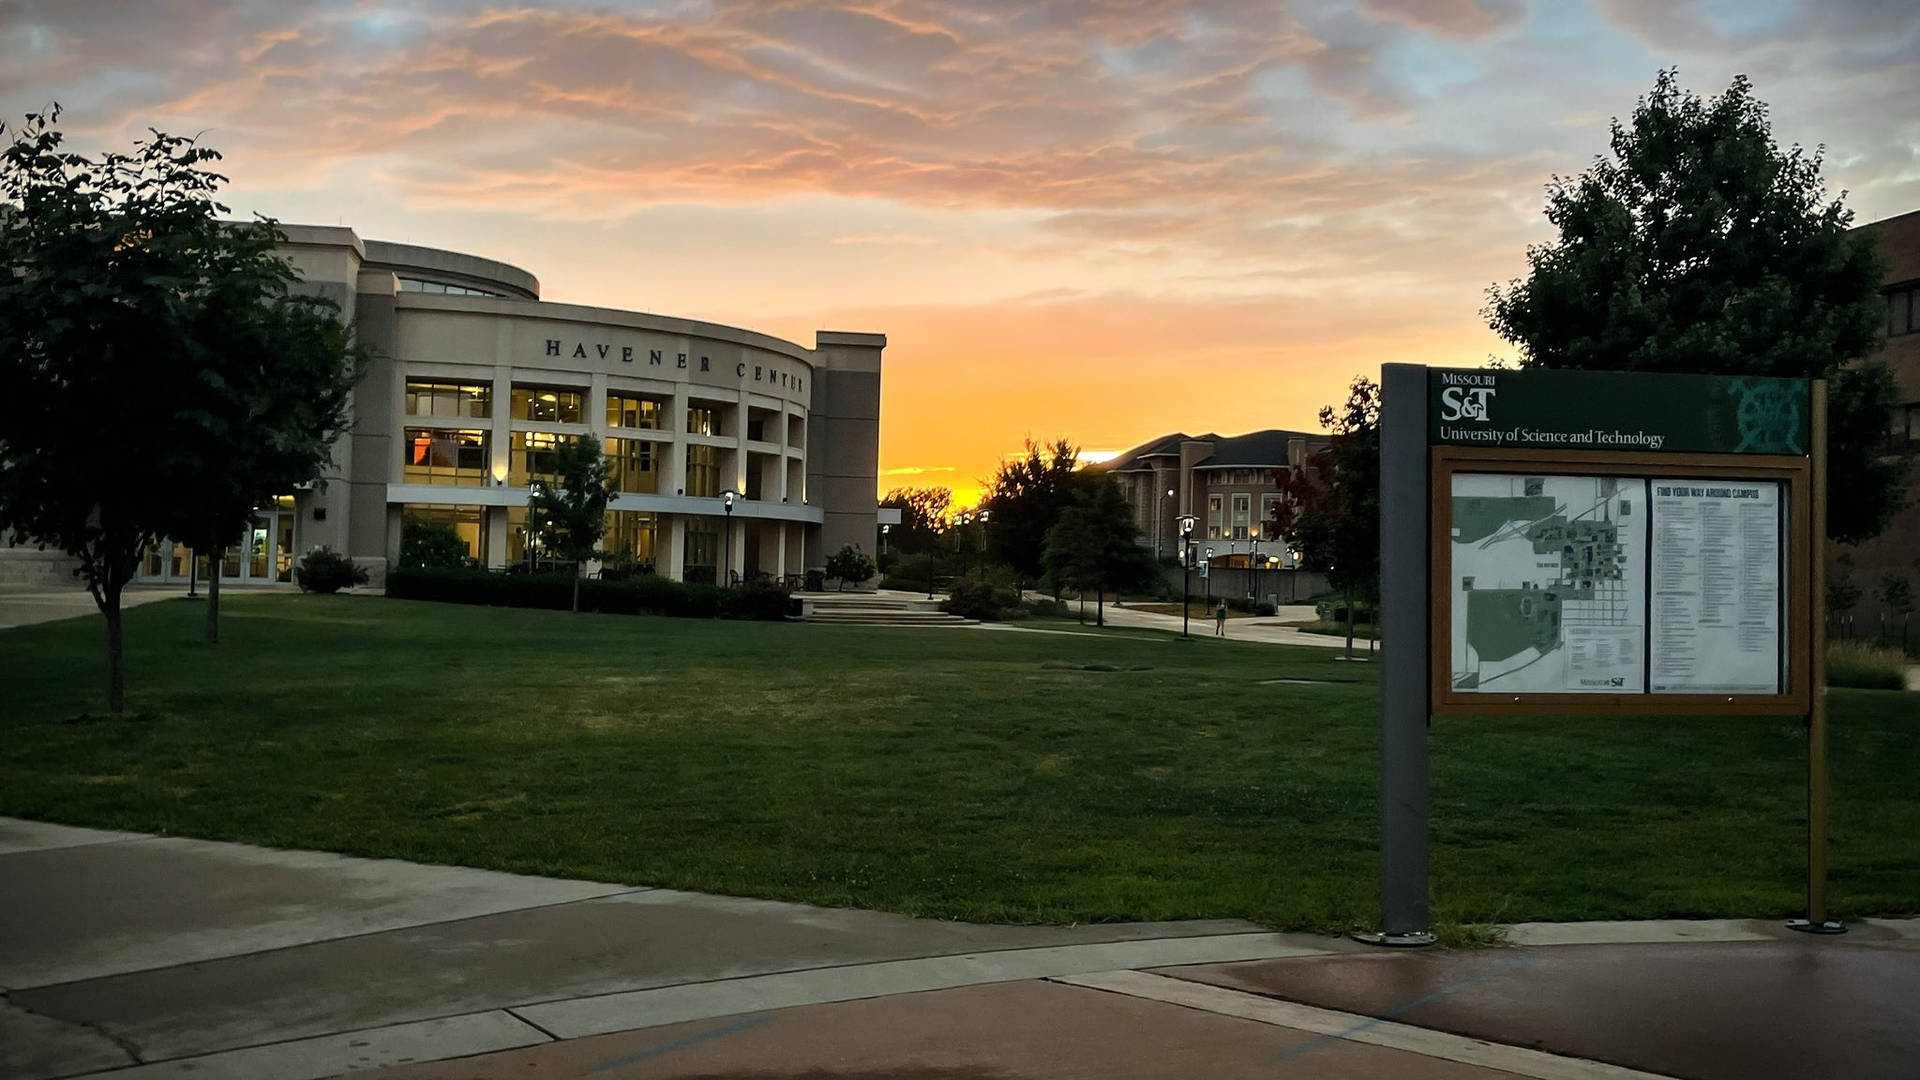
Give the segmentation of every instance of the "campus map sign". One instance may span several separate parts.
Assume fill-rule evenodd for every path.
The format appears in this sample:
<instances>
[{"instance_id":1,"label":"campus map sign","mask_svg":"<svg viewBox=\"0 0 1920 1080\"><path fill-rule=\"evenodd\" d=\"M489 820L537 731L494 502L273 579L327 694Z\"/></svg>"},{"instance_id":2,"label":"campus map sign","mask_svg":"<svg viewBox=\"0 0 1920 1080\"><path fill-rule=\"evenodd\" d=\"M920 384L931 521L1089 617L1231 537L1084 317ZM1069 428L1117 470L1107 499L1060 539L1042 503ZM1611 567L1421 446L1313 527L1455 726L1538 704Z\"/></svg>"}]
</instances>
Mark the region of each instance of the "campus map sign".
<instances>
[{"instance_id":1,"label":"campus map sign","mask_svg":"<svg viewBox=\"0 0 1920 1080\"><path fill-rule=\"evenodd\" d=\"M1429 371L1427 417L1433 472L1434 649L1439 710L1499 698L1510 703L1534 695L1583 695L1606 698L1723 695L1774 697L1789 691L1789 559L1796 558L1789 488L1809 440L1810 384L1798 380L1531 370Z\"/></svg>"},{"instance_id":2,"label":"campus map sign","mask_svg":"<svg viewBox=\"0 0 1920 1080\"><path fill-rule=\"evenodd\" d=\"M1380 397L1381 614L1381 930L1358 938L1388 945L1431 945L1427 748L1436 717L1527 716L1550 724L1587 714L1805 716L1808 771L1808 916L1790 927L1829 934L1845 928L1825 916L1826 750L1822 545L1826 524L1826 386L1823 382L1771 378L1551 370L1449 370L1386 363Z\"/></svg>"}]
</instances>

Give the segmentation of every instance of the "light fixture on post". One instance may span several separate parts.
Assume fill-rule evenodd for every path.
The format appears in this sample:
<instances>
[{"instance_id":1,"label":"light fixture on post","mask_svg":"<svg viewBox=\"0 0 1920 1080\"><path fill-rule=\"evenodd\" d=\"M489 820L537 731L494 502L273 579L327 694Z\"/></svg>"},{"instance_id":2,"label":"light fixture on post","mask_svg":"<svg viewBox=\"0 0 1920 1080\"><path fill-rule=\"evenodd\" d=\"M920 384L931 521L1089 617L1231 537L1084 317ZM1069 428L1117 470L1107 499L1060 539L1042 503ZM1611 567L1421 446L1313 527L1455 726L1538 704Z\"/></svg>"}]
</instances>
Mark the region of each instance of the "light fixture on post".
<instances>
[{"instance_id":1,"label":"light fixture on post","mask_svg":"<svg viewBox=\"0 0 1920 1080\"><path fill-rule=\"evenodd\" d=\"M1160 534L1160 527L1157 526L1154 544L1155 554L1156 560L1160 554L1160 545L1163 538ZM1166 490L1165 497L1170 501L1176 499L1176 492L1174 488L1170 487Z\"/></svg>"},{"instance_id":2,"label":"light fixture on post","mask_svg":"<svg viewBox=\"0 0 1920 1080\"><path fill-rule=\"evenodd\" d=\"M1204 550L1204 556L1207 568L1203 575L1203 593L1204 597L1203 606L1210 615L1212 610L1210 591L1210 576L1211 564L1215 553L1213 548L1209 547Z\"/></svg>"},{"instance_id":3,"label":"light fixture on post","mask_svg":"<svg viewBox=\"0 0 1920 1080\"><path fill-rule=\"evenodd\" d=\"M725 571L721 584L730 584L731 572L730 562L731 550L731 515L733 511L734 503L739 494L735 491L730 489L723 492L721 497L726 518L726 530L723 542L724 549L723 556Z\"/></svg>"},{"instance_id":4,"label":"light fixture on post","mask_svg":"<svg viewBox=\"0 0 1920 1080\"><path fill-rule=\"evenodd\" d=\"M1190 583L1189 576L1192 563L1192 534L1196 521L1192 514L1179 516L1178 524L1179 533L1182 541L1181 556L1183 575L1182 612L1182 638L1190 640L1189 630L1190 608Z\"/></svg>"},{"instance_id":5,"label":"light fixture on post","mask_svg":"<svg viewBox=\"0 0 1920 1080\"><path fill-rule=\"evenodd\" d=\"M955 536L956 556L958 569L956 579L965 577L965 554L963 542L967 527L971 525L973 518L972 511L962 511L958 517L960 528L955 530Z\"/></svg>"}]
</instances>

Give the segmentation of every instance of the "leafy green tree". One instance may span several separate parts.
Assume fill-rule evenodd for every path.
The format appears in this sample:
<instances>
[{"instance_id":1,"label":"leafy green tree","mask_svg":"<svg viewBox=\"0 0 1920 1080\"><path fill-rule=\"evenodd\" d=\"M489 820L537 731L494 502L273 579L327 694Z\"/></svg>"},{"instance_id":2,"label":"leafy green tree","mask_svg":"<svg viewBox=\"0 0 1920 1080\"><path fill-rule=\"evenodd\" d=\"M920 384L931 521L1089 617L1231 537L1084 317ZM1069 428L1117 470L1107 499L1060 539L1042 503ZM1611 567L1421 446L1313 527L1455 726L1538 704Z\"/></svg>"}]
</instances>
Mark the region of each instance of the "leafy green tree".
<instances>
[{"instance_id":1,"label":"leafy green tree","mask_svg":"<svg viewBox=\"0 0 1920 1080\"><path fill-rule=\"evenodd\" d=\"M1332 433L1329 445L1299 466L1276 475L1287 496L1277 507L1269 529L1299 551L1301 566L1325 573L1330 586L1343 594L1347 615L1347 654L1352 656L1355 598L1376 603L1378 595L1380 540L1379 385L1363 376L1354 380L1343 405L1322 407L1318 420Z\"/></svg>"},{"instance_id":2,"label":"leafy green tree","mask_svg":"<svg viewBox=\"0 0 1920 1080\"><path fill-rule=\"evenodd\" d=\"M571 610L579 612L579 583L587 562L595 557L606 526L606 511L615 489L613 470L598 439L577 438L560 441L552 454L553 472L550 477L535 476L531 481L527 527L542 547L575 564Z\"/></svg>"},{"instance_id":3,"label":"leafy green tree","mask_svg":"<svg viewBox=\"0 0 1920 1080\"><path fill-rule=\"evenodd\" d=\"M117 714L125 709L121 598L145 548L159 537L187 532L182 515L207 523L251 509L255 497L317 475L335 432L353 365L338 324L324 303L288 296L292 272L270 254L278 235L269 221L241 227L222 222L215 192L226 179L205 166L220 155L189 138L154 132L126 153L110 151L91 156L65 151L57 107L8 129L0 156L0 402L0 536L71 555L107 626L107 706ZM248 414L260 423L231 437Z\"/></svg>"},{"instance_id":4,"label":"leafy green tree","mask_svg":"<svg viewBox=\"0 0 1920 1080\"><path fill-rule=\"evenodd\" d=\"M1676 71L1666 70L1627 122L1611 124L1611 153L1575 178L1556 178L1548 190L1546 215L1560 233L1556 242L1528 248L1529 275L1490 291L1486 315L1493 329L1518 348L1525 366L1830 379L1830 538L1850 543L1879 534L1901 505L1902 464L1880 454L1896 390L1884 365L1861 361L1877 347L1884 313L1878 294L1882 273L1868 238L1847 235L1852 216L1839 199L1827 200L1821 176L1822 152L1777 147L1765 107L1742 75L1720 96L1706 101L1680 87Z\"/></svg>"},{"instance_id":5,"label":"leafy green tree","mask_svg":"<svg viewBox=\"0 0 1920 1080\"><path fill-rule=\"evenodd\" d=\"M847 544L826 560L825 569L827 576L837 579L837 591L843 591L849 582L858 583L872 578L876 571L875 562L856 545Z\"/></svg>"},{"instance_id":6,"label":"leafy green tree","mask_svg":"<svg viewBox=\"0 0 1920 1080\"><path fill-rule=\"evenodd\" d=\"M215 558L249 527L255 506L318 476L346 424L349 395L365 361L331 302L287 291L297 287L298 275L274 250L286 238L271 221L210 229L205 250L209 262L204 302L195 313L193 339L200 343L200 389L187 417L194 425L187 438L155 450L172 462L177 475L197 478L179 489L174 520L162 531ZM204 640L214 644L219 638L219 573L209 571Z\"/></svg>"},{"instance_id":7,"label":"leafy green tree","mask_svg":"<svg viewBox=\"0 0 1920 1080\"><path fill-rule=\"evenodd\" d=\"M1048 532L1094 483L1094 475L1078 470L1078 449L1064 438L1041 447L1028 439L1022 456L1001 464L979 507L991 514L985 545L990 560L1013 568L1024 580L1037 580L1044 571L1043 552Z\"/></svg>"},{"instance_id":8,"label":"leafy green tree","mask_svg":"<svg viewBox=\"0 0 1920 1080\"><path fill-rule=\"evenodd\" d=\"M947 520L951 511L952 489L945 487L897 487L887 492L878 505L882 507L900 509L902 520L889 536L892 547L904 554L918 554L934 550L947 526Z\"/></svg>"},{"instance_id":9,"label":"leafy green tree","mask_svg":"<svg viewBox=\"0 0 1920 1080\"><path fill-rule=\"evenodd\" d=\"M1054 581L1082 590L1097 591L1096 625L1104 626L1104 598L1107 592L1146 587L1158 579L1157 565L1149 552L1139 544L1139 531L1131 507L1117 483L1103 476L1084 484L1076 503L1062 511L1042 542L1042 571Z\"/></svg>"}]
</instances>

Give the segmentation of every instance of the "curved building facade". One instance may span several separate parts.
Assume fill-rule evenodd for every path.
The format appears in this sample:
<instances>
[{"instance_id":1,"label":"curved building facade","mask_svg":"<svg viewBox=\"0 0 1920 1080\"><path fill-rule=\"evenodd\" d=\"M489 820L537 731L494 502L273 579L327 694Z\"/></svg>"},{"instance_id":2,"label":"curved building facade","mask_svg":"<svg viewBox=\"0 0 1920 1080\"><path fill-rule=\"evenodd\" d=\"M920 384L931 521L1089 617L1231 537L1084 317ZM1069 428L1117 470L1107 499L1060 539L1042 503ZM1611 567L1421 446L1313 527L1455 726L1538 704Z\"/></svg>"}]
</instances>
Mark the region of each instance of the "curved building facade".
<instances>
[{"instance_id":1,"label":"curved building facade","mask_svg":"<svg viewBox=\"0 0 1920 1080\"><path fill-rule=\"evenodd\" d=\"M603 442L618 484L602 546L609 560L683 581L800 573L848 542L870 550L875 534L879 396L884 335L821 331L810 348L753 331L669 316L541 301L536 277L504 263L448 251L361 239L346 227L282 226L290 239L284 253L304 276L307 290L334 300L375 359L353 394L353 421L323 479L259 508L251 533L223 557L223 581L286 580L299 553L323 545L348 553L380 582L411 522L452 526L473 559L496 569L533 558L525 528L530 479L547 472L556 443L579 437ZM190 552L163 541L142 567L146 580L186 579Z\"/></svg>"}]
</instances>

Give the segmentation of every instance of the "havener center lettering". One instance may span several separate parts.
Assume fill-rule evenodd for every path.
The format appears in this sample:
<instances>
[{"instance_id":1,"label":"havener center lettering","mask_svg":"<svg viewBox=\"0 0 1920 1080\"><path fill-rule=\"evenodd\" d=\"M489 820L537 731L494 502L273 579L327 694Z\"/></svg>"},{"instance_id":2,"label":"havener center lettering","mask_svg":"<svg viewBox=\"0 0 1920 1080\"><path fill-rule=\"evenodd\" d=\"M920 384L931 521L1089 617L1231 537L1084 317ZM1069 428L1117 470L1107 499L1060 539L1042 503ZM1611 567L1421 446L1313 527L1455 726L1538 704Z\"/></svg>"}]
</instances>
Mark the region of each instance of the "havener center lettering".
<instances>
[{"instance_id":1,"label":"havener center lettering","mask_svg":"<svg viewBox=\"0 0 1920 1080\"><path fill-rule=\"evenodd\" d=\"M640 362L634 346L616 346L606 343L593 343L590 352L588 343L575 341L569 353L562 339L545 339L545 356L569 356L576 359L600 358L611 359L616 356L623 363ZM741 362L734 364L737 378L801 392L806 388L804 378L797 373L778 369L771 365ZM711 359L707 356L692 356L683 352L675 352L672 364L675 369L711 372ZM660 349L647 349L646 362L651 367L667 366L667 353Z\"/></svg>"}]
</instances>

